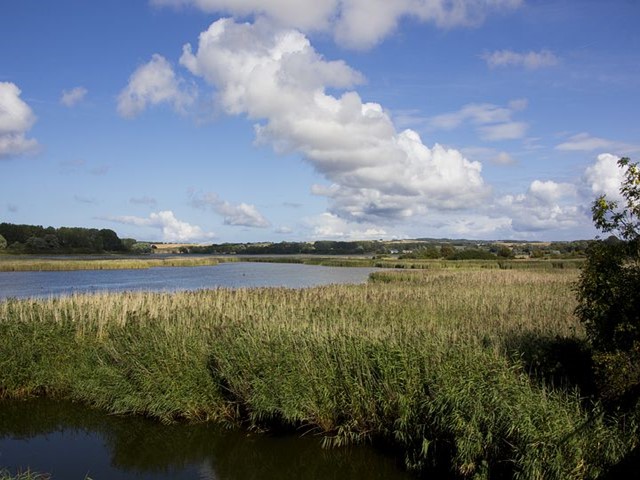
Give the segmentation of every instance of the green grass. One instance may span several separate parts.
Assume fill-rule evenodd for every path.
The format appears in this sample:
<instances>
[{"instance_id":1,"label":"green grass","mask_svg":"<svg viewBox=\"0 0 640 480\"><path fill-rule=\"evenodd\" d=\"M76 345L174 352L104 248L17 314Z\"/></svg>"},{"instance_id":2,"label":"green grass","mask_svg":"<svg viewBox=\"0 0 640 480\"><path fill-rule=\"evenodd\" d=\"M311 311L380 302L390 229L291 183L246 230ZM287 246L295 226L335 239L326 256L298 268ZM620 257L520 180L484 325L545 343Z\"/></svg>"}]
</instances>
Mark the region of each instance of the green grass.
<instances>
[{"instance_id":1,"label":"green grass","mask_svg":"<svg viewBox=\"0 0 640 480\"><path fill-rule=\"evenodd\" d=\"M0 396L16 398L41 395L82 401L114 413L136 413L164 421L214 421L254 428L283 428L322 435L327 446L370 441L390 446L402 455L408 468L421 472L443 472L465 478L596 478L637 445L636 424L628 417L624 422L585 402L561 368L548 378L548 353L541 346L584 343L584 332L573 314L575 269L520 270L474 268L376 272L367 285L322 287L300 290L272 288L166 293L103 294L42 300L7 300L0 305Z\"/></svg>"}]
</instances>

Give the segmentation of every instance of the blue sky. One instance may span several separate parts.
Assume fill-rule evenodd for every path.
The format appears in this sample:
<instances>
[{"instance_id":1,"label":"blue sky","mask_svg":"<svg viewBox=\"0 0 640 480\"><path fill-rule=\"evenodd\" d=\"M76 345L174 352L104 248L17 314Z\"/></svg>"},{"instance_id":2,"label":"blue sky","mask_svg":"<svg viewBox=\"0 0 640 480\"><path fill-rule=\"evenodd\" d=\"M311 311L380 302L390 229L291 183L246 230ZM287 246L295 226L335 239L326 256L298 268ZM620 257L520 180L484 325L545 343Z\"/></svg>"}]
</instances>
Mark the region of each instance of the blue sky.
<instances>
[{"instance_id":1,"label":"blue sky","mask_svg":"<svg viewBox=\"0 0 640 480\"><path fill-rule=\"evenodd\" d=\"M121 236L160 241L212 242L439 237L494 239L568 240L595 236L588 207L598 194L617 195L621 174L616 165L618 156L640 156L640 32L640 2L633 0L219 0L0 1L0 222L112 228Z\"/></svg>"}]
</instances>

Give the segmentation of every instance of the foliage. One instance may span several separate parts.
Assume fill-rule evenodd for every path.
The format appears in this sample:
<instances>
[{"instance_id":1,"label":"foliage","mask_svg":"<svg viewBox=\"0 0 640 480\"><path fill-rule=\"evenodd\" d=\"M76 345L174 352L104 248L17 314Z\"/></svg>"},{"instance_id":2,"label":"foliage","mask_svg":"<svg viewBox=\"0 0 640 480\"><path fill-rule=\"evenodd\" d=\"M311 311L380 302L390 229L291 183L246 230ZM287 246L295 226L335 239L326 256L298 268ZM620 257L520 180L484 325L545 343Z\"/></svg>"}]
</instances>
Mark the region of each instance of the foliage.
<instances>
[{"instance_id":1,"label":"foliage","mask_svg":"<svg viewBox=\"0 0 640 480\"><path fill-rule=\"evenodd\" d=\"M620 191L624 203L608 199L604 194L595 200L592 207L593 220L597 228L613 235L607 239L598 241L589 246L587 259L577 289L579 304L575 311L586 327L587 335L595 350L594 359L603 396L607 399L617 401L640 390L640 170L636 163L631 163L627 157L618 161L619 167L624 170L624 178Z\"/></svg>"},{"instance_id":2,"label":"foliage","mask_svg":"<svg viewBox=\"0 0 640 480\"><path fill-rule=\"evenodd\" d=\"M151 244L144 242L135 242L131 247L131 252L137 254L148 254L152 253L152 248Z\"/></svg>"},{"instance_id":3,"label":"foliage","mask_svg":"<svg viewBox=\"0 0 640 480\"><path fill-rule=\"evenodd\" d=\"M0 236L4 237L14 253L20 253L24 251L31 253L101 253L106 251L113 252L125 252L125 246L114 231L109 229L95 229L62 227L58 228L29 225L21 225L6 223L0 223Z\"/></svg>"},{"instance_id":4,"label":"foliage","mask_svg":"<svg viewBox=\"0 0 640 480\"><path fill-rule=\"evenodd\" d=\"M476 259L481 260L487 260L496 259L495 255L487 251L478 249L464 249L466 250L457 251L446 258L452 260L472 260Z\"/></svg>"},{"instance_id":5,"label":"foliage","mask_svg":"<svg viewBox=\"0 0 640 480\"><path fill-rule=\"evenodd\" d=\"M8 243L6 239L0 233L0 250L7 248Z\"/></svg>"}]
</instances>

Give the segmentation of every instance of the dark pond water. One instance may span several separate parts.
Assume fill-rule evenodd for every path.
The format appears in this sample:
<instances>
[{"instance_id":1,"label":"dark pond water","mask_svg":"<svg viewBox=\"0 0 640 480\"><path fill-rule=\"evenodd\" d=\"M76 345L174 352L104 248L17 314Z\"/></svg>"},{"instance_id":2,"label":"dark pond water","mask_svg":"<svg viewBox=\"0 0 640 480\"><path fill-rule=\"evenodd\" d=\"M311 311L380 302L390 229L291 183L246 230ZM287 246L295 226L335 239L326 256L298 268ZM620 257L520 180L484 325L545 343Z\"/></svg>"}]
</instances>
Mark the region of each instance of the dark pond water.
<instances>
[{"instance_id":1,"label":"dark pond water","mask_svg":"<svg viewBox=\"0 0 640 480\"><path fill-rule=\"evenodd\" d=\"M275 437L262 434L249 434L234 430L225 430L209 425L161 425L145 418L113 416L75 404L38 399L20 402L0 401L0 469L5 468L14 473L27 470L50 473L52 480L82 480L87 476L95 480L169 480L311 479L345 479L398 480L411 478L394 461L369 447L355 447L336 449L322 449L318 437L279 436Z\"/></svg>"},{"instance_id":2,"label":"dark pond water","mask_svg":"<svg viewBox=\"0 0 640 480\"><path fill-rule=\"evenodd\" d=\"M279 264L239 262L237 263L223 263L215 266L193 267L162 267L140 270L102 270L38 272L0 272L0 299L12 297L22 298L55 296L73 293L88 293L102 291L130 291L135 290L168 291L191 290L221 287L252 287L281 286L295 288L332 284L353 284L365 282L372 268L348 268L315 266L296 264Z\"/></svg>"}]
</instances>

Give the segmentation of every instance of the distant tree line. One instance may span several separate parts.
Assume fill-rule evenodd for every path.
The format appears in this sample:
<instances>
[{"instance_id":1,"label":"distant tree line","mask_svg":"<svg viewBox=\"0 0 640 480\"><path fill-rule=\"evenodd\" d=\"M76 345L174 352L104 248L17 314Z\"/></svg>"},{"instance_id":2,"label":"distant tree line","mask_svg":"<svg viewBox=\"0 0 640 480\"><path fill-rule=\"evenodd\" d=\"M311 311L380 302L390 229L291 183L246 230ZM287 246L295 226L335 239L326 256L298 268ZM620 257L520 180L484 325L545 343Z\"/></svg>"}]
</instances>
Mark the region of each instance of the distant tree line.
<instances>
[{"instance_id":1,"label":"distant tree line","mask_svg":"<svg viewBox=\"0 0 640 480\"><path fill-rule=\"evenodd\" d=\"M507 242L509 246L504 243L487 241L431 239L417 239L419 240L387 241L378 240L362 241L335 241L325 240L312 242L248 243L228 243L205 245L189 245L180 247L179 252L185 253L224 255L232 254L239 255L278 255L282 254L297 255L303 254L314 255L396 255L401 258L414 259L449 259L453 260L476 259L502 259L518 257L555 258L580 257L584 256L590 241L541 243Z\"/></svg>"},{"instance_id":2,"label":"distant tree line","mask_svg":"<svg viewBox=\"0 0 640 480\"><path fill-rule=\"evenodd\" d=\"M94 229L74 227L63 227L57 228L32 225L23 225L7 223L0 223L0 249L5 249L10 253L94 253L115 252L124 253L128 252L137 253L147 253L151 251L151 245L144 243L140 243L133 239L120 239L114 230L107 229Z\"/></svg>"},{"instance_id":3,"label":"distant tree line","mask_svg":"<svg viewBox=\"0 0 640 480\"><path fill-rule=\"evenodd\" d=\"M387 253L385 242L377 241L316 241L314 242L292 242L270 243L231 243L215 244L204 246L184 246L179 249L183 253L232 254L246 255L297 254L344 255L379 254Z\"/></svg>"}]
</instances>

